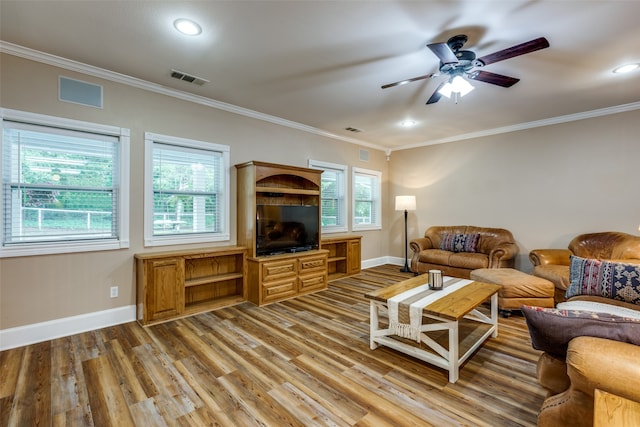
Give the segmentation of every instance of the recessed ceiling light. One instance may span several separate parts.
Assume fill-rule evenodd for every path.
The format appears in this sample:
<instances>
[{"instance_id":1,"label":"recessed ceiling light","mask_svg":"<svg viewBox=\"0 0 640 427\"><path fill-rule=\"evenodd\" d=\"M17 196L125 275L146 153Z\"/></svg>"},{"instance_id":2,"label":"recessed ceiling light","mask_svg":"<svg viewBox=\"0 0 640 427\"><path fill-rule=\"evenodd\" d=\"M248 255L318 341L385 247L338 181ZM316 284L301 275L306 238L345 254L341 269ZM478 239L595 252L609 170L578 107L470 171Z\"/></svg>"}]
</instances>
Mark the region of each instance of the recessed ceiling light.
<instances>
[{"instance_id":1,"label":"recessed ceiling light","mask_svg":"<svg viewBox=\"0 0 640 427\"><path fill-rule=\"evenodd\" d=\"M174 26L177 30L183 34L192 36L199 35L202 31L201 27L195 22L187 19L178 19L174 21Z\"/></svg>"},{"instance_id":2,"label":"recessed ceiling light","mask_svg":"<svg viewBox=\"0 0 640 427\"><path fill-rule=\"evenodd\" d=\"M623 65L618 67L613 70L613 73L619 74L620 73L627 73L635 70L639 68L640 68L640 64L638 63L632 63L634 64L629 64Z\"/></svg>"},{"instance_id":3,"label":"recessed ceiling light","mask_svg":"<svg viewBox=\"0 0 640 427\"><path fill-rule=\"evenodd\" d=\"M411 127L417 124L416 123L414 120L405 120L400 123L400 125L403 127Z\"/></svg>"}]
</instances>

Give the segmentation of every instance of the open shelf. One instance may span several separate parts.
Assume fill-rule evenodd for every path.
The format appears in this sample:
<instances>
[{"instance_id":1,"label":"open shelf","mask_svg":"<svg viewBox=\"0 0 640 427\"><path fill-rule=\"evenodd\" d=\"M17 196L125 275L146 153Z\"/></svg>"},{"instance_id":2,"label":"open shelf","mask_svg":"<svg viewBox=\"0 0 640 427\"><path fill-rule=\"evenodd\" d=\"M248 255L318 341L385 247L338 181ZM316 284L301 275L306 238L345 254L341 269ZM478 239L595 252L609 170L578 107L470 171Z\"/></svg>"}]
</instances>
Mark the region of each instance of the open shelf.
<instances>
[{"instance_id":1,"label":"open shelf","mask_svg":"<svg viewBox=\"0 0 640 427\"><path fill-rule=\"evenodd\" d=\"M246 268L246 247L227 247L136 255L138 312L138 321L144 325L175 319L186 315L222 307L241 302L247 299L247 292L245 284Z\"/></svg>"},{"instance_id":2,"label":"open shelf","mask_svg":"<svg viewBox=\"0 0 640 427\"><path fill-rule=\"evenodd\" d=\"M256 186L256 193L277 193L288 194L311 195L318 195L320 190L312 189L295 189L279 187L270 187Z\"/></svg>"},{"instance_id":3,"label":"open shelf","mask_svg":"<svg viewBox=\"0 0 640 427\"><path fill-rule=\"evenodd\" d=\"M321 248L329 251L328 266L328 272L329 280L334 280L338 278L359 273L361 268L361 236L341 236L321 239Z\"/></svg>"},{"instance_id":4,"label":"open shelf","mask_svg":"<svg viewBox=\"0 0 640 427\"><path fill-rule=\"evenodd\" d=\"M228 280L237 279L241 279L244 275L241 273L231 273L227 274L223 274L215 276L216 275L202 277L194 279L185 280L185 287L197 286L210 283L214 283Z\"/></svg>"}]
</instances>

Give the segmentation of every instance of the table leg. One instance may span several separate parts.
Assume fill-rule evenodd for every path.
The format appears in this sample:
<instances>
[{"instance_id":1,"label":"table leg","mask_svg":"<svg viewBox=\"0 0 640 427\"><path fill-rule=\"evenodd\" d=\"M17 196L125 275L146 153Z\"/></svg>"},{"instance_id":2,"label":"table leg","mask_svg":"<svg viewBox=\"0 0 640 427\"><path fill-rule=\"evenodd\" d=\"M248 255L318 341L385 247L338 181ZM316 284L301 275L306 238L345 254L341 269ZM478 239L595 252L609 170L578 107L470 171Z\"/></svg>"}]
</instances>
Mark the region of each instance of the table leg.
<instances>
[{"instance_id":1,"label":"table leg","mask_svg":"<svg viewBox=\"0 0 640 427\"><path fill-rule=\"evenodd\" d=\"M459 322L455 320L449 327L449 352L448 356L449 366L449 382L454 383L458 380L459 376L459 341L458 326Z\"/></svg>"},{"instance_id":2,"label":"table leg","mask_svg":"<svg viewBox=\"0 0 640 427\"><path fill-rule=\"evenodd\" d=\"M373 350L377 348L378 344L374 340L375 332L379 330L379 317L377 305L374 301L370 301L370 349Z\"/></svg>"},{"instance_id":3,"label":"table leg","mask_svg":"<svg viewBox=\"0 0 640 427\"><path fill-rule=\"evenodd\" d=\"M494 338L498 336L498 294L496 291L491 297L491 324L493 325L494 329L492 336Z\"/></svg>"}]
</instances>

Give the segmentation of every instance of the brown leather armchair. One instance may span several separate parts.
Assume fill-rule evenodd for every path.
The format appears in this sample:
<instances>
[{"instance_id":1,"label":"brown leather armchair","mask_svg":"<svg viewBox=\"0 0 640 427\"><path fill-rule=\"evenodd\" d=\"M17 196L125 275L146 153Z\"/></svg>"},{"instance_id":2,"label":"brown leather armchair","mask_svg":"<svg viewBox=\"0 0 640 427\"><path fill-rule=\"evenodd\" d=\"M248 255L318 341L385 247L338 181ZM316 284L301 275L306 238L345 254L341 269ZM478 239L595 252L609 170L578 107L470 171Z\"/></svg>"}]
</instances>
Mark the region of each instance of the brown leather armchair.
<instances>
[{"instance_id":1,"label":"brown leather armchair","mask_svg":"<svg viewBox=\"0 0 640 427\"><path fill-rule=\"evenodd\" d=\"M539 383L548 391L548 396L544 402L538 416L538 427L575 426L593 426L594 402L594 392L596 388L640 403L640 363L640 346L608 339L585 336L581 336L572 339L569 343L566 359L560 359L543 352L537 364L537 375ZM636 305L594 296L583 296L570 299L612 304L640 311L640 307Z\"/></svg>"},{"instance_id":2,"label":"brown leather armchair","mask_svg":"<svg viewBox=\"0 0 640 427\"><path fill-rule=\"evenodd\" d=\"M462 278L470 278L471 271L481 268L513 268L518 251L518 247L511 232L505 229L468 226L434 226L427 229L423 237L410 240L410 247L413 252L411 263L411 270L417 274L424 273L431 269L441 270L446 275ZM452 252L440 249L443 238L445 232L453 234L472 234L476 233L480 235L477 245L476 252Z\"/></svg>"},{"instance_id":3,"label":"brown leather armchair","mask_svg":"<svg viewBox=\"0 0 640 427\"><path fill-rule=\"evenodd\" d=\"M569 344L564 376L570 384L569 388L561 393L547 398L543 404L538 416L538 427L577 426L593 427L594 400L594 392L596 388L631 400L640 402L640 368L637 362L640 357L640 346L601 338L583 336L572 339Z\"/></svg>"},{"instance_id":4,"label":"brown leather armchair","mask_svg":"<svg viewBox=\"0 0 640 427\"><path fill-rule=\"evenodd\" d=\"M585 258L613 260L634 263L640 263L640 237L620 232L600 232L583 234L574 237L569 244L567 249L535 249L529 252L529 258L534 266L533 275L546 279L554 283L556 288L555 299L556 303L564 301L564 296L569 285L570 256L573 255Z\"/></svg>"}]
</instances>

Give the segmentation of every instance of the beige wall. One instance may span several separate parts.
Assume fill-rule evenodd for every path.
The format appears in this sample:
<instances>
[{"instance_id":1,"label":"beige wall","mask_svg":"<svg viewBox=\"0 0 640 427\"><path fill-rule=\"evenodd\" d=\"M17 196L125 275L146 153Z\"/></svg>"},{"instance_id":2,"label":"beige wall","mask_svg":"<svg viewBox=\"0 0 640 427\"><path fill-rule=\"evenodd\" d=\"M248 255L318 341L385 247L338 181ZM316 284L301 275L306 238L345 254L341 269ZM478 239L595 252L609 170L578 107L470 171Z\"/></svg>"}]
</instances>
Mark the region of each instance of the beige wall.
<instances>
[{"instance_id":1,"label":"beige wall","mask_svg":"<svg viewBox=\"0 0 640 427\"><path fill-rule=\"evenodd\" d=\"M416 194L418 211L409 215L409 239L422 235L429 226L462 224L505 228L511 230L521 250L516 267L527 272L533 268L527 256L530 250L543 247L565 248L572 237L580 233L611 230L637 234L640 221L640 198L638 165L640 160L640 110L447 144L393 152L391 157L390 194ZM402 238L403 221L401 213L395 213L391 222L390 255L403 256Z\"/></svg>"},{"instance_id":2,"label":"beige wall","mask_svg":"<svg viewBox=\"0 0 640 427\"><path fill-rule=\"evenodd\" d=\"M409 238L420 236L429 225L464 224L507 228L513 232L521 251L516 267L528 271L531 267L526 254L535 247L565 247L572 237L580 232L613 230L636 233L640 220L637 164L640 157L640 112L636 111L465 141L393 152L388 163L383 152L369 148L369 162L360 162L357 146L134 88L67 71L8 55L2 55L0 65L0 107L131 128L131 249L89 253L0 259L0 330L56 319L136 304L133 276L133 255L138 252L170 250L170 246L144 249L142 227L143 132L147 131L230 145L232 165L253 159L302 166L312 159L383 171L383 231L364 232L362 259L369 260L387 256L404 257L403 240L404 225L402 213L393 211L393 196L403 194L416 194L418 210L409 214ZM104 109L97 109L57 101L57 79L59 74L104 85ZM217 245L235 245L235 172L232 168L231 185L231 241ZM109 299L109 286L120 285L120 297Z\"/></svg>"},{"instance_id":3,"label":"beige wall","mask_svg":"<svg viewBox=\"0 0 640 427\"><path fill-rule=\"evenodd\" d=\"M256 160L307 167L308 158L382 171L385 183L388 175L388 165L384 152L368 148L370 161L360 162L358 146L154 93L41 64L9 55L2 55L0 65L0 107L129 128L131 132L130 250L123 250L49 256L37 256L0 259L0 329L4 329L135 304L135 291L133 255L140 252L189 248L203 245L143 248L143 135L145 131L230 145L231 165ZM60 75L104 85L104 109L97 109L58 101L57 84ZM380 231L363 232L363 259L373 259L387 255L387 233ZM235 204L235 168L231 170L231 240L215 246L234 245L236 237ZM109 286L119 285L120 297L109 299ZM382 191L386 198L387 190L386 183Z\"/></svg>"}]
</instances>

